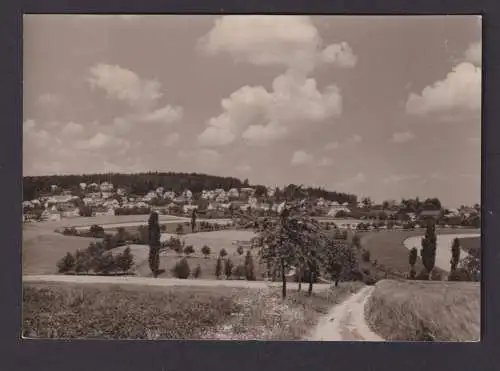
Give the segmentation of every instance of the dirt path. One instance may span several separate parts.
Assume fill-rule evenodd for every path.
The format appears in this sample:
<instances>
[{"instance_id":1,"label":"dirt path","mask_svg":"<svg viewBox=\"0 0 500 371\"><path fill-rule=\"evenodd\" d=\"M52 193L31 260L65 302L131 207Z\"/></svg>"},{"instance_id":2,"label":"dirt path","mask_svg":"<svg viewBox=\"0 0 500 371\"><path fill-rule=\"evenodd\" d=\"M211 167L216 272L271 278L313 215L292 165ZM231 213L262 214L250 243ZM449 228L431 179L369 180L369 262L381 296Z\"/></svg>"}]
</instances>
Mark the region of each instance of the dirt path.
<instances>
[{"instance_id":1,"label":"dirt path","mask_svg":"<svg viewBox=\"0 0 500 371\"><path fill-rule=\"evenodd\" d=\"M281 282L257 281L235 280L220 280L198 279L155 278L128 276L88 276L82 275L78 276L70 275L28 275L23 277L23 283L47 283L56 282L61 283L94 284L107 284L153 286L185 286L214 287L221 286L225 287L244 288L256 288L281 287ZM317 292L331 288L331 284L315 284L313 290ZM286 286L291 289L298 289L298 284L290 281Z\"/></svg>"},{"instance_id":2,"label":"dirt path","mask_svg":"<svg viewBox=\"0 0 500 371\"><path fill-rule=\"evenodd\" d=\"M321 319L306 340L313 341L383 341L385 340L370 330L366 322L364 311L366 303L374 288L373 286L367 286L341 303L332 308L329 313Z\"/></svg>"}]
</instances>

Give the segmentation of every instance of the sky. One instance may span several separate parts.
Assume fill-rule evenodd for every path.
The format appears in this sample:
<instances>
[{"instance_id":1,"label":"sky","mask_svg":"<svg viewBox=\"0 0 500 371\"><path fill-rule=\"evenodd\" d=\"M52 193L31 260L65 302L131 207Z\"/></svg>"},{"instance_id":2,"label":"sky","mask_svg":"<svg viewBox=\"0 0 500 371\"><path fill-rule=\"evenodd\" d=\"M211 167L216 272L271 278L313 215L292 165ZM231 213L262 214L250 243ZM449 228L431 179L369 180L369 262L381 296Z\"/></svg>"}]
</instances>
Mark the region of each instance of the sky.
<instances>
[{"instance_id":1,"label":"sky","mask_svg":"<svg viewBox=\"0 0 500 371\"><path fill-rule=\"evenodd\" d=\"M448 207L475 203L480 201L481 148L481 19L476 16L289 16L113 15L24 15L24 52L23 175L158 171L198 172L249 179L250 183L282 186L293 183L368 196L377 201L416 197L438 197Z\"/></svg>"}]
</instances>

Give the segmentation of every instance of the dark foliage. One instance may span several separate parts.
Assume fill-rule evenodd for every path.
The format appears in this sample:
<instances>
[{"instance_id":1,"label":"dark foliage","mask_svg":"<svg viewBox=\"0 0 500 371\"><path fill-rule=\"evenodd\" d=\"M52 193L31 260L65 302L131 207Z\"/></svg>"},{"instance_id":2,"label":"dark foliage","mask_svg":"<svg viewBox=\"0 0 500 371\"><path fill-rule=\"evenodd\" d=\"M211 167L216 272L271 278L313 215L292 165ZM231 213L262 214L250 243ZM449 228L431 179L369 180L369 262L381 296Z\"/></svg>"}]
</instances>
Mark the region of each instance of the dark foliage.
<instances>
[{"instance_id":1,"label":"dark foliage","mask_svg":"<svg viewBox=\"0 0 500 371\"><path fill-rule=\"evenodd\" d=\"M186 258L182 258L181 260L177 262L172 270L172 274L177 278L183 279L187 279L189 277L190 273L190 269L189 264Z\"/></svg>"}]
</instances>

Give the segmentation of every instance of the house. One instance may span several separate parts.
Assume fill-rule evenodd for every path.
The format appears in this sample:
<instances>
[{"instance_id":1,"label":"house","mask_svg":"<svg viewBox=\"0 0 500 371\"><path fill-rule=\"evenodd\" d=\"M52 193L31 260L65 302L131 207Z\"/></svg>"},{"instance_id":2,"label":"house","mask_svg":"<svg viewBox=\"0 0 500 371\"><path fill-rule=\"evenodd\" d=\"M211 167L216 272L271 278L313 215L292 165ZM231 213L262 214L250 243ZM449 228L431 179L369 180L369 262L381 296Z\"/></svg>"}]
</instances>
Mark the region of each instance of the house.
<instances>
[{"instance_id":1,"label":"house","mask_svg":"<svg viewBox=\"0 0 500 371\"><path fill-rule=\"evenodd\" d=\"M234 198L232 199L239 198L239 192L236 188L232 188L227 192L227 196L230 198Z\"/></svg>"},{"instance_id":2,"label":"house","mask_svg":"<svg viewBox=\"0 0 500 371\"><path fill-rule=\"evenodd\" d=\"M185 190L184 190L183 194L182 194L185 199L192 199L193 195L191 191L192 190L187 189Z\"/></svg>"},{"instance_id":3,"label":"house","mask_svg":"<svg viewBox=\"0 0 500 371\"><path fill-rule=\"evenodd\" d=\"M278 187L267 187L267 196L271 198L274 197L274 196L276 192L276 188Z\"/></svg>"},{"instance_id":4,"label":"house","mask_svg":"<svg viewBox=\"0 0 500 371\"><path fill-rule=\"evenodd\" d=\"M104 182L102 182L99 187L100 191L103 192L110 192L112 191L114 187L112 183Z\"/></svg>"},{"instance_id":5,"label":"house","mask_svg":"<svg viewBox=\"0 0 500 371\"><path fill-rule=\"evenodd\" d=\"M436 219L440 218L442 214L441 210L424 210L422 211L421 211L419 216L421 220L422 219Z\"/></svg>"},{"instance_id":6,"label":"house","mask_svg":"<svg viewBox=\"0 0 500 371\"><path fill-rule=\"evenodd\" d=\"M51 208L52 209L47 209L42 212L41 219L47 221L60 221L61 219L61 215L58 211Z\"/></svg>"},{"instance_id":7,"label":"house","mask_svg":"<svg viewBox=\"0 0 500 371\"><path fill-rule=\"evenodd\" d=\"M198 206L196 205L184 205L183 208L183 212L186 214L191 214L193 210L197 210L198 208Z\"/></svg>"},{"instance_id":8,"label":"house","mask_svg":"<svg viewBox=\"0 0 500 371\"><path fill-rule=\"evenodd\" d=\"M87 188L87 189L91 190L95 190L94 191L98 189L99 189L99 185L96 183L92 183L88 185Z\"/></svg>"},{"instance_id":9,"label":"house","mask_svg":"<svg viewBox=\"0 0 500 371\"><path fill-rule=\"evenodd\" d=\"M53 192L57 191L59 187L56 185L51 185L50 187L52 192Z\"/></svg>"},{"instance_id":10,"label":"house","mask_svg":"<svg viewBox=\"0 0 500 371\"><path fill-rule=\"evenodd\" d=\"M84 191L85 189L86 191L87 185L87 184L83 182L79 184L80 189Z\"/></svg>"},{"instance_id":11,"label":"house","mask_svg":"<svg viewBox=\"0 0 500 371\"><path fill-rule=\"evenodd\" d=\"M163 194L163 198L165 199L172 200L176 198L176 196L175 192L171 191L167 191Z\"/></svg>"},{"instance_id":12,"label":"house","mask_svg":"<svg viewBox=\"0 0 500 371\"><path fill-rule=\"evenodd\" d=\"M329 211L327 213L328 216L333 217L337 217L338 214L350 214L351 210L348 208L344 206L333 206L335 207L331 207Z\"/></svg>"},{"instance_id":13,"label":"house","mask_svg":"<svg viewBox=\"0 0 500 371\"><path fill-rule=\"evenodd\" d=\"M117 188L116 193L117 195L121 196L125 196L126 194L126 189L122 188Z\"/></svg>"},{"instance_id":14,"label":"house","mask_svg":"<svg viewBox=\"0 0 500 371\"><path fill-rule=\"evenodd\" d=\"M248 202L249 206L253 208L257 208L258 202L257 198L253 197L249 197Z\"/></svg>"},{"instance_id":15,"label":"house","mask_svg":"<svg viewBox=\"0 0 500 371\"><path fill-rule=\"evenodd\" d=\"M160 187L162 186L158 187L156 190L156 193L159 195L163 195L164 191L164 187Z\"/></svg>"},{"instance_id":16,"label":"house","mask_svg":"<svg viewBox=\"0 0 500 371\"><path fill-rule=\"evenodd\" d=\"M250 187L240 188L240 195L248 197L252 197L255 193L255 189Z\"/></svg>"}]
</instances>

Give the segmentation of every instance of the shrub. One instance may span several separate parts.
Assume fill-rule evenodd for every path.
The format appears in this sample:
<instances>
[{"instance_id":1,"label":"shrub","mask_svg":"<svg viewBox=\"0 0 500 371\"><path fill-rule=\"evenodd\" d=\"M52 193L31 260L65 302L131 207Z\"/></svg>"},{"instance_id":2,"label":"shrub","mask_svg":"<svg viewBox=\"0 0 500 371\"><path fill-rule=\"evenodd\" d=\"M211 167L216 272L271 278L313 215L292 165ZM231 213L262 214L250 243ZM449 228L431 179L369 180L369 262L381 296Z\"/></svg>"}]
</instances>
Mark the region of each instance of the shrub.
<instances>
[{"instance_id":1,"label":"shrub","mask_svg":"<svg viewBox=\"0 0 500 371\"><path fill-rule=\"evenodd\" d=\"M371 258L371 255L369 250L365 249L364 249L362 253L362 260L365 262L370 262Z\"/></svg>"},{"instance_id":2,"label":"shrub","mask_svg":"<svg viewBox=\"0 0 500 371\"><path fill-rule=\"evenodd\" d=\"M99 258L94 260L95 264L96 262L95 267L93 267L96 273L100 273L107 274L112 272L116 270L117 268L115 260L113 255L110 251L106 251L106 252L99 256Z\"/></svg>"},{"instance_id":3,"label":"shrub","mask_svg":"<svg viewBox=\"0 0 500 371\"><path fill-rule=\"evenodd\" d=\"M237 279L241 279L246 277L246 269L244 265L242 264L241 264L237 266L236 267L232 272L232 275Z\"/></svg>"},{"instance_id":4,"label":"shrub","mask_svg":"<svg viewBox=\"0 0 500 371\"><path fill-rule=\"evenodd\" d=\"M96 238L100 238L104 237L104 228L100 226L95 224L96 225L92 225L89 230L90 235Z\"/></svg>"},{"instance_id":5,"label":"shrub","mask_svg":"<svg viewBox=\"0 0 500 371\"><path fill-rule=\"evenodd\" d=\"M74 227L67 227L63 230L62 234L64 235L71 236L78 236L78 232L76 228Z\"/></svg>"},{"instance_id":6,"label":"shrub","mask_svg":"<svg viewBox=\"0 0 500 371\"><path fill-rule=\"evenodd\" d=\"M451 281L472 281L471 277L467 269L462 268L458 268L449 274L448 280Z\"/></svg>"},{"instance_id":7,"label":"shrub","mask_svg":"<svg viewBox=\"0 0 500 371\"><path fill-rule=\"evenodd\" d=\"M91 257L87 249L86 251L78 250L77 251L75 255L75 264L74 269L76 273L80 273L87 272L90 270L91 266Z\"/></svg>"},{"instance_id":8,"label":"shrub","mask_svg":"<svg viewBox=\"0 0 500 371\"><path fill-rule=\"evenodd\" d=\"M215 275L218 279L219 279L222 273L222 259L223 258L219 257L216 262Z\"/></svg>"},{"instance_id":9,"label":"shrub","mask_svg":"<svg viewBox=\"0 0 500 371\"><path fill-rule=\"evenodd\" d=\"M194 253L195 251L194 247L192 246L194 245L187 245L184 249L184 254L188 255L189 257L189 255Z\"/></svg>"},{"instance_id":10,"label":"shrub","mask_svg":"<svg viewBox=\"0 0 500 371\"><path fill-rule=\"evenodd\" d=\"M224 257L228 255L227 251L223 248L222 248L219 253L219 256L223 258Z\"/></svg>"},{"instance_id":11,"label":"shrub","mask_svg":"<svg viewBox=\"0 0 500 371\"><path fill-rule=\"evenodd\" d=\"M68 252L57 264L58 272L61 273L67 273L71 271L75 268L76 260L74 256L70 253Z\"/></svg>"},{"instance_id":12,"label":"shrub","mask_svg":"<svg viewBox=\"0 0 500 371\"><path fill-rule=\"evenodd\" d=\"M208 258L211 252L211 250L209 246L208 245L204 245L201 250L202 254L206 257L204 258Z\"/></svg>"},{"instance_id":13,"label":"shrub","mask_svg":"<svg viewBox=\"0 0 500 371\"><path fill-rule=\"evenodd\" d=\"M199 264L198 264L195 269L193 273L194 278L199 278L201 275L201 268Z\"/></svg>"},{"instance_id":14,"label":"shrub","mask_svg":"<svg viewBox=\"0 0 500 371\"><path fill-rule=\"evenodd\" d=\"M232 274L233 267L233 263L232 263L231 259L227 259L225 262L224 271L226 278L230 278Z\"/></svg>"},{"instance_id":15,"label":"shrub","mask_svg":"<svg viewBox=\"0 0 500 371\"><path fill-rule=\"evenodd\" d=\"M181 260L177 262L172 270L172 274L177 278L183 279L187 279L189 277L190 273L190 268L188 262L186 258L182 258Z\"/></svg>"},{"instance_id":16,"label":"shrub","mask_svg":"<svg viewBox=\"0 0 500 371\"><path fill-rule=\"evenodd\" d=\"M184 228L182 224L178 224L176 228L176 234L180 234L178 235L184 234Z\"/></svg>"},{"instance_id":17,"label":"shrub","mask_svg":"<svg viewBox=\"0 0 500 371\"><path fill-rule=\"evenodd\" d=\"M124 272L128 272L131 268L133 264L133 255L131 254L131 250L128 246L122 253L116 256L116 265L118 269Z\"/></svg>"},{"instance_id":18,"label":"shrub","mask_svg":"<svg viewBox=\"0 0 500 371\"><path fill-rule=\"evenodd\" d=\"M244 248L242 246L238 246L237 251L237 252L239 255L243 255L244 251Z\"/></svg>"}]
</instances>

